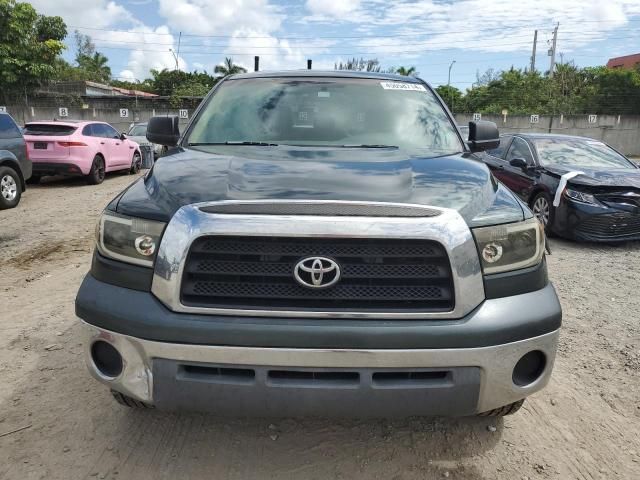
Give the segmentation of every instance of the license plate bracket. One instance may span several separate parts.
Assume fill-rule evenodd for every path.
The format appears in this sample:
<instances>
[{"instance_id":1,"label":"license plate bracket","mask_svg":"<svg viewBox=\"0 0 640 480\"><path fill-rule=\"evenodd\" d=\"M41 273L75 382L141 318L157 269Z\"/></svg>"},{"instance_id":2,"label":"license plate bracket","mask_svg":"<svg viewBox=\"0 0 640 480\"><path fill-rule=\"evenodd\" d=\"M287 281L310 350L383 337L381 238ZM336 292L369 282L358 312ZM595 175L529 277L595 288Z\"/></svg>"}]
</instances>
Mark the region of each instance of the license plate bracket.
<instances>
[{"instance_id":1,"label":"license plate bracket","mask_svg":"<svg viewBox=\"0 0 640 480\"><path fill-rule=\"evenodd\" d=\"M34 149L46 150L47 148L47 142L34 142Z\"/></svg>"}]
</instances>

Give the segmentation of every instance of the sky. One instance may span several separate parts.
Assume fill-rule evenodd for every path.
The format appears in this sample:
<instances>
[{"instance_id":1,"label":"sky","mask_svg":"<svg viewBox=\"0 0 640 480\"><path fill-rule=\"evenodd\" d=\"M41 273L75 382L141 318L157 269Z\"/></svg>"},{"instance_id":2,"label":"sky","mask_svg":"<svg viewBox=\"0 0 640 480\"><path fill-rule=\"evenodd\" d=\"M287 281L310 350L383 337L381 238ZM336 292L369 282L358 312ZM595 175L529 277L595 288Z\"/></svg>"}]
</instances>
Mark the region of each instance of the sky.
<instances>
[{"instance_id":1,"label":"sky","mask_svg":"<svg viewBox=\"0 0 640 480\"><path fill-rule=\"evenodd\" d=\"M107 55L114 79L141 80L150 76L149 69L177 68L187 71L205 71L209 73L227 57L252 70L254 55L259 55L261 70L293 69L306 68L306 59L313 59L313 69L333 69L335 63L352 57L377 58L385 69L398 66L415 67L420 77L435 86L448 84L451 66L451 85L465 91L488 69L500 70L529 67L534 31L538 30L536 69L543 71L549 68L548 51L554 28L559 22L556 61L572 61L581 66L604 65L610 57L640 53L640 0L299 0L30 0L39 13L62 16L70 32L64 57L71 62L74 56L73 30L91 36L99 51Z\"/></svg>"}]
</instances>

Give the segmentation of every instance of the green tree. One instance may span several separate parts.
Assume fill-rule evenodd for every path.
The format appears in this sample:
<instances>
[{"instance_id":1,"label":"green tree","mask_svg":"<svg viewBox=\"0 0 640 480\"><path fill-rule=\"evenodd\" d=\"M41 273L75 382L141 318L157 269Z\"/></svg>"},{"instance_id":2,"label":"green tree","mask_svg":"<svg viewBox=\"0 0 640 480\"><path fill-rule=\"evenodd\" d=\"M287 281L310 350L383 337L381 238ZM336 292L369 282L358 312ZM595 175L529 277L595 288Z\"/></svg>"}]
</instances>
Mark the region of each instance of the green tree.
<instances>
[{"instance_id":1,"label":"green tree","mask_svg":"<svg viewBox=\"0 0 640 480\"><path fill-rule=\"evenodd\" d=\"M75 32L76 54L75 59L78 67L81 71L81 75L82 79L101 83L105 83L109 81L111 77L111 70L108 64L108 58L96 50L95 45L90 36L82 34L76 30Z\"/></svg>"},{"instance_id":2,"label":"green tree","mask_svg":"<svg viewBox=\"0 0 640 480\"><path fill-rule=\"evenodd\" d=\"M67 33L66 26L62 19L56 16L50 17L39 15L31 5L13 0L0 0L0 91L6 100L19 94L23 94L35 88L54 76L56 72L55 62L57 57L64 49L63 40Z\"/></svg>"},{"instance_id":3,"label":"green tree","mask_svg":"<svg viewBox=\"0 0 640 480\"><path fill-rule=\"evenodd\" d=\"M462 92L454 86L441 85L436 88L436 91L445 102L451 111L459 111L464 110L462 102Z\"/></svg>"},{"instance_id":4,"label":"green tree","mask_svg":"<svg viewBox=\"0 0 640 480\"><path fill-rule=\"evenodd\" d=\"M416 76L419 74L414 66L407 68L403 66L401 66L396 69L394 73L405 76Z\"/></svg>"},{"instance_id":5,"label":"green tree","mask_svg":"<svg viewBox=\"0 0 640 480\"><path fill-rule=\"evenodd\" d=\"M235 74L241 73L245 73L248 71L244 67L234 64L232 58L226 57L222 65L217 65L214 70L215 73L220 74L224 77Z\"/></svg>"},{"instance_id":6,"label":"green tree","mask_svg":"<svg viewBox=\"0 0 640 480\"><path fill-rule=\"evenodd\" d=\"M382 68L378 59L369 59L365 60L364 58L357 59L355 58L348 60L345 62L336 63L334 66L334 70L349 70L356 71L377 72L381 72Z\"/></svg>"}]
</instances>

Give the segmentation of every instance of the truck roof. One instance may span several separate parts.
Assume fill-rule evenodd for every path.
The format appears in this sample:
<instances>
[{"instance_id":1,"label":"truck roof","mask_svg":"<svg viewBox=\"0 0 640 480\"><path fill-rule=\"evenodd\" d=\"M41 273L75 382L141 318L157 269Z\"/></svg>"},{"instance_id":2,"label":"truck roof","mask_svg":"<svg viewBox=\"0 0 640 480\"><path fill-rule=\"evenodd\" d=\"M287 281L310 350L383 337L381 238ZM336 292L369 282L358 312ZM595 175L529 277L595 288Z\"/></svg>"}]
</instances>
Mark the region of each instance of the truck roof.
<instances>
[{"instance_id":1,"label":"truck roof","mask_svg":"<svg viewBox=\"0 0 640 480\"><path fill-rule=\"evenodd\" d=\"M389 73L372 72L341 70L314 70L302 69L300 70L278 71L263 71L238 74L227 77L231 79L264 78L281 78L302 77L347 78L356 78L401 81L407 83L422 83L421 79L410 76L405 76Z\"/></svg>"}]
</instances>

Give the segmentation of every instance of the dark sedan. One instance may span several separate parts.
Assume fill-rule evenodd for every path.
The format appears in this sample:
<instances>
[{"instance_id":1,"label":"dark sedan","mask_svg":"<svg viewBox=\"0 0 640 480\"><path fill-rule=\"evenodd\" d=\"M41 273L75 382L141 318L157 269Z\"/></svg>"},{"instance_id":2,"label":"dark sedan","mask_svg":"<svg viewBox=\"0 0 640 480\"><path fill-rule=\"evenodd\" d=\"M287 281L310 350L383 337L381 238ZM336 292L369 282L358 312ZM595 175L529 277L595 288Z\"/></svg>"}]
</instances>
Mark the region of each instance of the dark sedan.
<instances>
[{"instance_id":1,"label":"dark sedan","mask_svg":"<svg viewBox=\"0 0 640 480\"><path fill-rule=\"evenodd\" d=\"M545 224L547 231L563 237L589 241L620 241L640 239L640 168L617 151L602 142L588 138L549 134L515 134L502 136L500 147L485 154L483 158L496 177L528 204L539 219ZM556 197L563 175L567 179L566 185Z\"/></svg>"}]
</instances>

